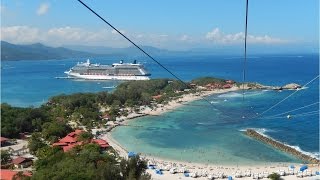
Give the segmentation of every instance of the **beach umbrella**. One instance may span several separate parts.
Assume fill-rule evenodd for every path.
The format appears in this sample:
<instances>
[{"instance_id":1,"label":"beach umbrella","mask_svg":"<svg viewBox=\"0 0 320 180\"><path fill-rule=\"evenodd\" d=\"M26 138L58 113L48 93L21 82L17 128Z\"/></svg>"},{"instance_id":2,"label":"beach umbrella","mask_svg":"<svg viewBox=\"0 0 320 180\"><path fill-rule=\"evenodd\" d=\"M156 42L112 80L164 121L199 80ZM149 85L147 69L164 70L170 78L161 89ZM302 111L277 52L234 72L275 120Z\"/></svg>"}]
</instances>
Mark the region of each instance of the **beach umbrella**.
<instances>
[{"instance_id":1,"label":"beach umbrella","mask_svg":"<svg viewBox=\"0 0 320 180\"><path fill-rule=\"evenodd\" d=\"M128 152L128 157L130 157L128 158L133 157L137 155L133 152Z\"/></svg>"},{"instance_id":2,"label":"beach umbrella","mask_svg":"<svg viewBox=\"0 0 320 180\"><path fill-rule=\"evenodd\" d=\"M228 176L228 180L232 180L232 176Z\"/></svg>"},{"instance_id":3,"label":"beach umbrella","mask_svg":"<svg viewBox=\"0 0 320 180\"><path fill-rule=\"evenodd\" d=\"M304 170L308 169L308 166L306 165L304 165L300 167L300 171L304 171Z\"/></svg>"},{"instance_id":4,"label":"beach umbrella","mask_svg":"<svg viewBox=\"0 0 320 180\"><path fill-rule=\"evenodd\" d=\"M294 165L290 165L290 168L293 169L296 167Z\"/></svg>"},{"instance_id":5,"label":"beach umbrella","mask_svg":"<svg viewBox=\"0 0 320 180\"><path fill-rule=\"evenodd\" d=\"M162 175L163 174L161 170L159 169L157 169L155 170L156 174Z\"/></svg>"}]
</instances>

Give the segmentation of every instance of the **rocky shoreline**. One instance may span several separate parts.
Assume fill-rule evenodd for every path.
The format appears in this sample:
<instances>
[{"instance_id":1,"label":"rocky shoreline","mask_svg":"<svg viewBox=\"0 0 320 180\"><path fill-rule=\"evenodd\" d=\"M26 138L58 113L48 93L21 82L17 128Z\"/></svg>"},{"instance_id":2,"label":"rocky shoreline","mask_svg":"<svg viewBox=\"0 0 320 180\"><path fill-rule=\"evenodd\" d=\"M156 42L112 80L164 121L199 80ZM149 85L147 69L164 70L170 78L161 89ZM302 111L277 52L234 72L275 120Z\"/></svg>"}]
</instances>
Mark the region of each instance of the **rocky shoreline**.
<instances>
[{"instance_id":1,"label":"rocky shoreline","mask_svg":"<svg viewBox=\"0 0 320 180\"><path fill-rule=\"evenodd\" d=\"M245 134L260 141L280 150L293 155L304 161L315 164L319 164L320 162L320 160L305 154L289 146L265 136L252 129L247 129L245 132Z\"/></svg>"}]
</instances>

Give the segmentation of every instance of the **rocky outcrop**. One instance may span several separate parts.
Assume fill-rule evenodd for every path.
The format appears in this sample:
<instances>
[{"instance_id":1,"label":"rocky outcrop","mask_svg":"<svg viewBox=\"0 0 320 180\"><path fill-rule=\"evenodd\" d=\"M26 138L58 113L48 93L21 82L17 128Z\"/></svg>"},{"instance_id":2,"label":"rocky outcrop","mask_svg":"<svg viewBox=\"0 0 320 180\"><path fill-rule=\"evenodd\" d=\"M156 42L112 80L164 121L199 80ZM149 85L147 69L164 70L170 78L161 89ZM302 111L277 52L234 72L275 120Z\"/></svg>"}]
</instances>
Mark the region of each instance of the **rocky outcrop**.
<instances>
[{"instance_id":1,"label":"rocky outcrop","mask_svg":"<svg viewBox=\"0 0 320 180\"><path fill-rule=\"evenodd\" d=\"M279 86L268 86L257 83L247 83L243 84L240 84L238 87L241 89L249 90L251 89L255 90L253 89L259 89L264 90L262 89L273 90L295 90L301 88L301 85L294 83L292 83L282 86L283 87Z\"/></svg>"},{"instance_id":2,"label":"rocky outcrop","mask_svg":"<svg viewBox=\"0 0 320 180\"><path fill-rule=\"evenodd\" d=\"M301 85L295 83L292 83L288 84L282 87L282 89L297 89L301 88Z\"/></svg>"},{"instance_id":3,"label":"rocky outcrop","mask_svg":"<svg viewBox=\"0 0 320 180\"><path fill-rule=\"evenodd\" d=\"M306 161L310 163L319 164L320 162L320 160L305 154L289 146L265 136L259 133L252 129L247 129L245 132L245 134L258 140L280 150L293 155L304 161Z\"/></svg>"}]
</instances>

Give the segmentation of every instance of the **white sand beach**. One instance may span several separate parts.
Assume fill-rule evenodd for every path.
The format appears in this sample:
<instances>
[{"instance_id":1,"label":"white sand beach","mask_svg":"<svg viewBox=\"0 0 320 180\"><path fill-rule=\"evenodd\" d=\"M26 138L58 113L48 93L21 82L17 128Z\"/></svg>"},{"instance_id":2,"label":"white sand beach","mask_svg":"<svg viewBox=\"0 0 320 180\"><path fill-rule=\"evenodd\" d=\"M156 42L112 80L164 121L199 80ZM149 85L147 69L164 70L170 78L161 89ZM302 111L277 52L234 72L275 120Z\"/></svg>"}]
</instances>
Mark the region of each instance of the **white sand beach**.
<instances>
[{"instance_id":1,"label":"white sand beach","mask_svg":"<svg viewBox=\"0 0 320 180\"><path fill-rule=\"evenodd\" d=\"M232 176L234 180L235 179L253 179L254 174L255 175L259 176L259 174L262 176L267 173L269 174L274 172L279 173L281 170L287 173L291 172L289 166L293 165L296 167L294 171L295 175L287 175L282 177L283 179L288 180L301 179L296 176L298 170L301 164L291 163L273 163L267 166L263 165L248 166L246 165L226 165L210 164L206 164L194 163L163 159L142 154L139 156L147 161L149 161L156 165L155 167L158 168L170 167L171 168L175 167L179 169L183 168L187 170L191 173L196 173L199 175L203 174L212 175L224 174L226 179L228 176ZM172 180L179 179L190 179L190 177L185 177L183 173L178 173L172 174L168 171L161 171L164 173L162 175L156 174L154 169L149 169L146 171L152 175L152 179L159 180L164 180L168 179ZM102 134L100 138L107 140L112 147L118 152L121 157L127 158L128 152L125 148L120 145L117 141L113 139L110 132L106 134ZM315 165L309 164L308 168L313 175L317 171L319 171L319 165ZM245 174L246 172L250 172L252 177L247 177L235 178L236 174ZM320 176L303 177L303 179L320 179ZM208 177L199 177L196 179L208 179Z\"/></svg>"},{"instance_id":2,"label":"white sand beach","mask_svg":"<svg viewBox=\"0 0 320 180\"><path fill-rule=\"evenodd\" d=\"M191 173L198 173L198 179L208 179L208 176L220 176L222 173L226 178L231 175L233 179L253 179L253 176L265 176L274 172L279 173L283 172L287 173L287 174L294 171L295 175L290 175L282 176L283 179L293 180L294 179L301 179L296 176L298 171L301 164L285 163L273 163L267 166L263 165L248 166L244 165L223 165L223 166L216 164L204 164L184 162L166 159L140 154L140 156L155 165L155 168L159 168L166 169L163 167L167 167L179 169L183 168L187 170ZM172 101L167 104L162 106L155 109L146 108L140 114L153 115L161 115L161 114L175 109L189 102L200 99L203 97L215 94L223 93L240 90L236 87L232 87L234 88L220 90L208 91L203 91L200 95L192 94L183 95L179 100ZM161 171L164 173L162 175L156 174L154 169L148 169L147 171L152 175L152 179L159 180L170 179L174 180L177 179L190 179L190 177L185 177L183 173L178 173L172 174L168 171ZM101 135L100 138L107 140L112 147L118 152L121 157L127 158L128 151L123 147L114 139L112 137L110 132ZM308 173L316 174L314 173L319 170L319 165L308 165ZM126 123L130 120L139 114L129 114L128 119L127 117L123 123L127 124ZM320 179L320 176L314 176L303 177L303 179ZM246 177L236 178L236 176L241 175L249 174L250 171L251 177ZM292 165L296 167L293 171L288 168Z\"/></svg>"}]
</instances>

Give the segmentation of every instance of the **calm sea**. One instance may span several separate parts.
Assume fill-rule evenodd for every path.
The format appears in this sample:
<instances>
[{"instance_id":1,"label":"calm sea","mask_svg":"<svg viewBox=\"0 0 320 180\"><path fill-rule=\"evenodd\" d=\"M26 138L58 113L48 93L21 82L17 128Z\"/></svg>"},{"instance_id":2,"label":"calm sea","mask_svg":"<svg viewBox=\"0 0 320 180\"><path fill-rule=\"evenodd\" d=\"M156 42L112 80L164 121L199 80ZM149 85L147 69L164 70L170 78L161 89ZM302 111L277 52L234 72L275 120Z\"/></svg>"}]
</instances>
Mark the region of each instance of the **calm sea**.
<instances>
[{"instance_id":1,"label":"calm sea","mask_svg":"<svg viewBox=\"0 0 320 180\"><path fill-rule=\"evenodd\" d=\"M319 149L319 113L310 113L319 111L318 104L286 114L282 117L271 118L267 117L298 108L312 103L319 102L319 83L318 79L261 117L250 119L257 113L262 112L291 93L292 91L277 92L273 91L247 91L243 102L240 91L208 97L213 104L209 105L204 101L196 101L173 112L170 112L158 117L144 117L132 122L133 125L138 125L142 127L120 127L113 132L113 136L129 150L151 154L156 156L188 161L215 163L238 163L253 164L257 162L265 163L272 162L300 162L297 159L244 136L242 130L246 128L254 128L275 139L282 141L303 151L318 155ZM38 106L46 101L51 96L64 93L112 91L111 87L120 82L106 81L83 81L67 79L56 79L65 76L63 72L76 64L79 60L64 59L66 60L32 61L28 60L22 61L3 61L1 68L1 101L16 106ZM249 57L247 65L247 81L253 81L268 85L282 85L293 82L303 85L319 74L319 60L317 54L312 55L258 55ZM189 80L202 76L213 76L240 81L242 77L242 57L224 56L199 56L189 57L173 57L157 58L163 64L184 80ZM140 58L139 61L144 63L151 72L153 78L164 77L170 77L169 74L145 58ZM111 64L114 60L102 57L91 60L103 64ZM291 119L284 118L288 114L292 115Z\"/></svg>"}]
</instances>

